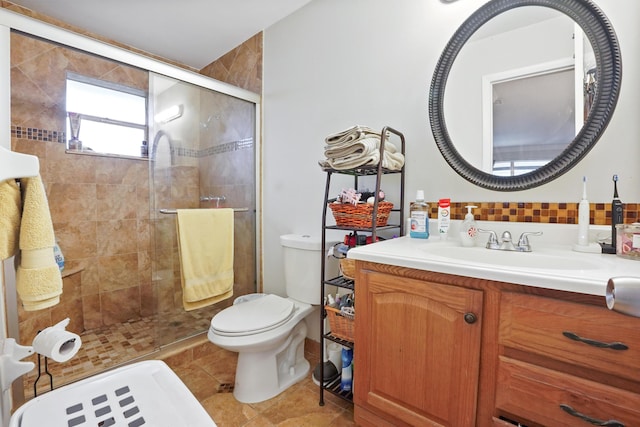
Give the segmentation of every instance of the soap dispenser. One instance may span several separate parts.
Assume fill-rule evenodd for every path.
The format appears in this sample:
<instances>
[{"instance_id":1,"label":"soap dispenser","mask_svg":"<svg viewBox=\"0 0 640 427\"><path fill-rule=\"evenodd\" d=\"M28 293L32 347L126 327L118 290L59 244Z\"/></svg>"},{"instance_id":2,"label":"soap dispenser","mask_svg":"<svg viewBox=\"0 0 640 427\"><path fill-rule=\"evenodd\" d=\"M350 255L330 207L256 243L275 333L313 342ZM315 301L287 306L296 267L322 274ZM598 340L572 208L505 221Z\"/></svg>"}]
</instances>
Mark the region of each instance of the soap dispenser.
<instances>
[{"instance_id":1,"label":"soap dispenser","mask_svg":"<svg viewBox=\"0 0 640 427\"><path fill-rule=\"evenodd\" d=\"M476 223L472 209L477 208L477 206L467 205L467 212L463 221L461 225L460 231L460 235L462 246L469 247L475 246L475 242L478 231Z\"/></svg>"}]
</instances>

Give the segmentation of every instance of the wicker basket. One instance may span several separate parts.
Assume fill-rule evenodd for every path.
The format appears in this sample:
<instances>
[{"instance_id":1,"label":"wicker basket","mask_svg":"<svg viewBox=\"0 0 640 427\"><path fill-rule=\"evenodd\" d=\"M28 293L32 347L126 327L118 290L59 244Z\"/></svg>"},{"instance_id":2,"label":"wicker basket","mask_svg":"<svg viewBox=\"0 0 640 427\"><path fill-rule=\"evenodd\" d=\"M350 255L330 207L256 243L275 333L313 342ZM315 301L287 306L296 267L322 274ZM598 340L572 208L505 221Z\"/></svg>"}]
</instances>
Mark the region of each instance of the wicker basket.
<instances>
[{"instance_id":1,"label":"wicker basket","mask_svg":"<svg viewBox=\"0 0 640 427\"><path fill-rule=\"evenodd\" d=\"M359 203L355 205L348 203L328 203L331 209L337 225L340 226L362 228L372 228L373 210L374 205L367 203ZM378 202L378 210L376 220L376 226L386 226L390 213L393 207L393 202Z\"/></svg>"},{"instance_id":2,"label":"wicker basket","mask_svg":"<svg viewBox=\"0 0 640 427\"><path fill-rule=\"evenodd\" d=\"M351 342L354 340L354 317L352 316L346 315L338 309L329 306L325 306L327 316L329 323L331 334L336 337Z\"/></svg>"},{"instance_id":3,"label":"wicker basket","mask_svg":"<svg viewBox=\"0 0 640 427\"><path fill-rule=\"evenodd\" d=\"M342 275L343 276L348 279L354 280L355 278L355 274L356 270L355 265L355 259L341 258L340 261L340 268Z\"/></svg>"}]
</instances>

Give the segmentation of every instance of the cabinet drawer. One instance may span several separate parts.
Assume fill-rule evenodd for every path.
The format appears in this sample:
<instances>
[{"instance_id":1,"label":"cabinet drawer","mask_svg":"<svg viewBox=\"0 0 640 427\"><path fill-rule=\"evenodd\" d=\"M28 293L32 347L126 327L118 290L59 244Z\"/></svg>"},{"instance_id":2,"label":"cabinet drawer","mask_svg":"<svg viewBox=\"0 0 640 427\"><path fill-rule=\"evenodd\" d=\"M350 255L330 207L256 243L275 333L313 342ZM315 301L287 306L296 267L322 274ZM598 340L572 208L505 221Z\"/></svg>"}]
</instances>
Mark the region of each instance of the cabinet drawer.
<instances>
[{"instance_id":1,"label":"cabinet drawer","mask_svg":"<svg viewBox=\"0 0 640 427\"><path fill-rule=\"evenodd\" d=\"M535 296L512 293L504 293L501 298L499 341L500 345L543 356L625 378L640 381L640 319L613 312L604 307L599 307Z\"/></svg>"},{"instance_id":2,"label":"cabinet drawer","mask_svg":"<svg viewBox=\"0 0 640 427\"><path fill-rule=\"evenodd\" d=\"M570 427L590 426L594 425L637 426L640 419L640 395L630 392L544 368L501 356L498 371L498 384L496 396L496 407L510 414L517 414L521 423L535 423L549 427L563 426ZM616 420L619 424L598 424L598 423Z\"/></svg>"}]
</instances>

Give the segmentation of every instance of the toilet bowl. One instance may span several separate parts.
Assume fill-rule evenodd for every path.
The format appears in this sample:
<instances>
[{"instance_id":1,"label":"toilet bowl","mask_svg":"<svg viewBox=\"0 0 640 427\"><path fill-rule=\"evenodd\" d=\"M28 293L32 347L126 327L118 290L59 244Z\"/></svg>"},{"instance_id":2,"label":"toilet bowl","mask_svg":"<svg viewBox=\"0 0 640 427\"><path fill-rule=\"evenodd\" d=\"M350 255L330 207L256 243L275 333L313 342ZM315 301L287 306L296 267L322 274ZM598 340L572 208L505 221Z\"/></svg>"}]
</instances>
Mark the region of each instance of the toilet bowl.
<instances>
[{"instance_id":1,"label":"toilet bowl","mask_svg":"<svg viewBox=\"0 0 640 427\"><path fill-rule=\"evenodd\" d=\"M239 352L235 376L234 397L242 403L257 403L274 397L309 374L310 366L304 355L304 344L307 333L307 325L304 319L319 303L320 272L322 251L320 238L307 235L281 235L287 297L270 294L251 294L236 298L233 305L221 311L212 318L207 338L214 344L229 351ZM328 264L328 269L337 271L337 265Z\"/></svg>"},{"instance_id":2,"label":"toilet bowl","mask_svg":"<svg viewBox=\"0 0 640 427\"><path fill-rule=\"evenodd\" d=\"M266 294L254 299L236 304L222 311L212 319L208 334L209 341L222 348L239 353L235 376L234 397L239 401L245 403L255 403L270 399L304 378L310 369L309 363L304 357L304 342L307 332L307 327L304 318L314 309L311 305L287 298Z\"/></svg>"}]
</instances>

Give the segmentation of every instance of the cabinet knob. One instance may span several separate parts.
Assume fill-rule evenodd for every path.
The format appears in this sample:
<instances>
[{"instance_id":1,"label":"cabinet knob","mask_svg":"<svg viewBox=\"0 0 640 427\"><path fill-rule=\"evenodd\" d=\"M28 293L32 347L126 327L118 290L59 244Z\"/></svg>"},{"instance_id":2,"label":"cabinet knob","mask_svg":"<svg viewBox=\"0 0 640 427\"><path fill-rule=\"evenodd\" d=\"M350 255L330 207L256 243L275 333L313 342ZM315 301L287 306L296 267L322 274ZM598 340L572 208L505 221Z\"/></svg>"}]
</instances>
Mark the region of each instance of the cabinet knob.
<instances>
[{"instance_id":1,"label":"cabinet knob","mask_svg":"<svg viewBox=\"0 0 640 427\"><path fill-rule=\"evenodd\" d=\"M475 323L477 320L477 316L473 313L469 312L464 314L464 319L466 323L471 324Z\"/></svg>"}]
</instances>

